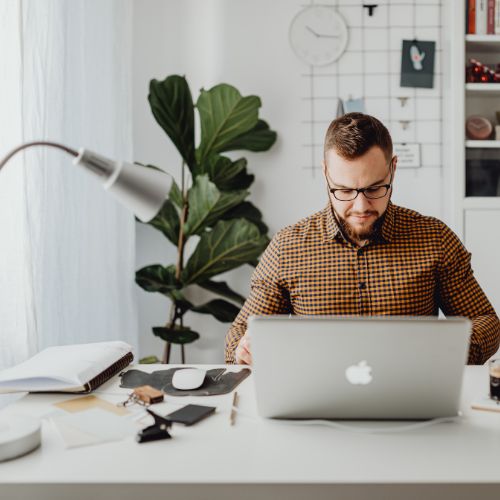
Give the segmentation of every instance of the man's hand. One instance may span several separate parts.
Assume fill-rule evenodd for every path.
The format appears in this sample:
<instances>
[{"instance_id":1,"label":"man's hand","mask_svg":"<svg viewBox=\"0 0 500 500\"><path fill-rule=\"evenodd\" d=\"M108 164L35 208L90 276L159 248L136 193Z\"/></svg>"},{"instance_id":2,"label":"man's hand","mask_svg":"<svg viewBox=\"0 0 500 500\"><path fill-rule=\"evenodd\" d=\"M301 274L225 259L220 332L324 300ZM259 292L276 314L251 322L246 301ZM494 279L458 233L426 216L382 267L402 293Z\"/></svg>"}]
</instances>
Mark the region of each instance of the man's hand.
<instances>
[{"instance_id":1,"label":"man's hand","mask_svg":"<svg viewBox=\"0 0 500 500\"><path fill-rule=\"evenodd\" d=\"M250 347L250 336L247 331L244 336L241 338L239 343L235 351L235 364L243 364L252 365L252 357Z\"/></svg>"}]
</instances>

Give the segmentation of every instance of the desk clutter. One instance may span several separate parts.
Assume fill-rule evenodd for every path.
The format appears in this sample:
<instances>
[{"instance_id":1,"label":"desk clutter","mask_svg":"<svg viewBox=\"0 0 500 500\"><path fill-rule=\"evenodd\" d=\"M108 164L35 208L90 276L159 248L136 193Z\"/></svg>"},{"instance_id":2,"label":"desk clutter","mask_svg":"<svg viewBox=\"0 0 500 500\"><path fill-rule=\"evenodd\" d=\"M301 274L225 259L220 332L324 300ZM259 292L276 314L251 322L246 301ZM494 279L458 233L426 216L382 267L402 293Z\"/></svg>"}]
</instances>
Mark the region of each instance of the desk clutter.
<instances>
[{"instance_id":1,"label":"desk clutter","mask_svg":"<svg viewBox=\"0 0 500 500\"><path fill-rule=\"evenodd\" d=\"M171 368L164 370L160 370L148 373L135 369L131 369L119 375L121 379L120 387L125 388L134 388L147 385L163 392L171 396L207 396L227 394L231 392L245 379L250 375L251 369L245 368L237 372L232 372L228 371L224 368L211 369L206 372L204 380L202 384L199 388L190 390L184 390L176 389L172 382L175 373L180 370L189 370L192 368Z\"/></svg>"},{"instance_id":2,"label":"desk clutter","mask_svg":"<svg viewBox=\"0 0 500 500\"><path fill-rule=\"evenodd\" d=\"M97 395L90 395L65 400L52 404L56 411L51 413L50 417L64 442L66 449L125 439L135 436L137 443L144 443L172 438L172 424L193 425L215 413L216 406L195 404L179 405L174 401L169 400L169 396L211 396L224 395L233 392L230 421L230 425L234 424L235 389L252 371L246 367L236 372L228 371L224 368L206 370L189 367L179 367L147 373L137 369L131 369L119 374L120 387L132 389L119 400L111 403ZM201 377L198 388L182 390L173 386L175 374L187 373L197 371L196 375Z\"/></svg>"}]
</instances>

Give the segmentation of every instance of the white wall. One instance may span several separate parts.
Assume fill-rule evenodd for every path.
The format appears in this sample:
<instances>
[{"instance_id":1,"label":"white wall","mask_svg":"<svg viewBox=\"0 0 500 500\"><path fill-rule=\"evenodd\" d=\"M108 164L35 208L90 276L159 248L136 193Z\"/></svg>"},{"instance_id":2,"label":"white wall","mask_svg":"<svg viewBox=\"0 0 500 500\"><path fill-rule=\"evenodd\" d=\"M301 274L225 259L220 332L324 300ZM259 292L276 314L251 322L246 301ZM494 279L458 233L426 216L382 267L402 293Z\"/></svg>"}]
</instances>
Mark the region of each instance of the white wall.
<instances>
[{"instance_id":1,"label":"white wall","mask_svg":"<svg viewBox=\"0 0 500 500\"><path fill-rule=\"evenodd\" d=\"M272 235L282 227L322 208L327 202L327 195L320 175L304 170L304 102L302 98L307 94L307 80L302 75L310 69L294 56L288 42L288 28L293 17L306 2L286 0L136 0L134 6L134 160L158 165L176 174L180 167L179 155L150 113L147 97L149 79L162 79L174 73L187 75L195 101L200 87L208 88L223 81L236 86L243 95L255 94L261 97L263 104L261 115L278 134L278 141L268 153L242 153L249 161L249 170L257 176L251 188L251 199L263 212ZM442 217L445 209L442 202L443 168L423 168L398 172L394 201L434 216ZM228 327L207 316L187 313L186 321L202 338L187 348L187 362L212 363L222 362L224 337ZM158 294L149 294L138 289L140 338L140 354L161 354L162 343L152 336L151 327L166 323L169 301ZM168 264L175 261L174 248L160 233L149 227L137 225L137 268L154 263ZM225 277L234 288L246 296L252 267L246 266ZM362 14L361 0L342 1L357 6ZM400 31L407 38L413 37L413 29ZM423 194L427 186L431 186L427 195ZM173 362L180 359L174 354Z\"/></svg>"}]
</instances>

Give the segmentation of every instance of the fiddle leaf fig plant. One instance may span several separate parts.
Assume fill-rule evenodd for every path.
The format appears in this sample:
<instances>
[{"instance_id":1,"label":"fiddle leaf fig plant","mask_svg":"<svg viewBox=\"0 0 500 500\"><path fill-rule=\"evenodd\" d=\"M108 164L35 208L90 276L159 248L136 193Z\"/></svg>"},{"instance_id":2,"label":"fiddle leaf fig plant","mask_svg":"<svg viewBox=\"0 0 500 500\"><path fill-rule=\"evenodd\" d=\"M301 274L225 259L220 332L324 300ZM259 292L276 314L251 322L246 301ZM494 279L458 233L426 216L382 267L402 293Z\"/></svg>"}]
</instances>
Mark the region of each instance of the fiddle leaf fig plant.
<instances>
[{"instance_id":1,"label":"fiddle leaf fig plant","mask_svg":"<svg viewBox=\"0 0 500 500\"><path fill-rule=\"evenodd\" d=\"M256 96L242 96L236 88L227 84L219 84L208 90L202 89L195 105L187 81L183 76L173 75L162 81L152 79L148 98L154 117L173 143L181 156L180 186L173 182L169 195L156 217L147 223L161 232L178 249L176 262L165 266L158 264L146 266L136 272L136 282L144 290L163 294L171 301L170 311L166 325L153 328L153 333L166 342L162 362L169 363L171 344L181 344L182 359L184 363L184 345L197 340L200 335L184 324L184 315L189 311L211 315L221 322L233 322L245 298L232 290L226 282L218 280L216 276L245 264L255 265L260 255L269 242L267 225L263 222L261 212L247 199L254 176L247 171L247 160L242 157L235 160L221 154L229 151L244 150L259 152L269 150L276 140L276 132L272 131L267 123L259 118L260 98ZM186 287L195 285L218 296L203 304L193 304L186 296ZM198 243L187 260L185 256L186 242L195 237ZM197 147L195 143L195 109L199 115L200 137Z\"/></svg>"}]
</instances>

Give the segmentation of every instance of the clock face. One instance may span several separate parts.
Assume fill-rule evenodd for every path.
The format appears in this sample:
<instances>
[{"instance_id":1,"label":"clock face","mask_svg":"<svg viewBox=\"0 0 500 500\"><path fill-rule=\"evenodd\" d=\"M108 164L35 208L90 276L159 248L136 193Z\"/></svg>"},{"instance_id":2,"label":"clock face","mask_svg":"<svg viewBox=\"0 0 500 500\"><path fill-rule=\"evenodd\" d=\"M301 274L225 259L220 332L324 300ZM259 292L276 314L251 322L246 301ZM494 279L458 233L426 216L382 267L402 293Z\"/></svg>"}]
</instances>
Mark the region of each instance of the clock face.
<instances>
[{"instance_id":1,"label":"clock face","mask_svg":"<svg viewBox=\"0 0 500 500\"><path fill-rule=\"evenodd\" d=\"M475 140L483 140L487 139L491 136L493 129L491 122L487 118L479 116L472 116L467 119L466 124L466 134L468 138Z\"/></svg>"},{"instance_id":2,"label":"clock face","mask_svg":"<svg viewBox=\"0 0 500 500\"><path fill-rule=\"evenodd\" d=\"M321 5L312 5L305 8L296 15L291 24L289 34L290 43L296 55L305 62L312 65L319 66L330 64L339 58L346 48L348 40L348 31L347 26L343 18L332 7Z\"/></svg>"}]
</instances>

